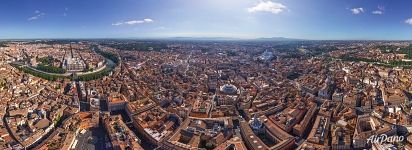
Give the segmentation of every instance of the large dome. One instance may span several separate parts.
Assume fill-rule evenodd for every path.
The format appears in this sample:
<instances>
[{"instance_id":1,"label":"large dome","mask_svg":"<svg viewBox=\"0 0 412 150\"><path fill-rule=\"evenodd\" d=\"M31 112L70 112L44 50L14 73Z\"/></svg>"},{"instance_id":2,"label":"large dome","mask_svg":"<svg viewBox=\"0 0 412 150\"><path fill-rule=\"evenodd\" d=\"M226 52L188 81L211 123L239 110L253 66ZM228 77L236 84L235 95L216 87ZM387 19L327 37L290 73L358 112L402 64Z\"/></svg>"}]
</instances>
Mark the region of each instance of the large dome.
<instances>
[{"instance_id":1,"label":"large dome","mask_svg":"<svg viewBox=\"0 0 412 150\"><path fill-rule=\"evenodd\" d=\"M220 87L220 91L226 94L236 94L237 92L237 87L233 85L229 84L226 84Z\"/></svg>"}]
</instances>

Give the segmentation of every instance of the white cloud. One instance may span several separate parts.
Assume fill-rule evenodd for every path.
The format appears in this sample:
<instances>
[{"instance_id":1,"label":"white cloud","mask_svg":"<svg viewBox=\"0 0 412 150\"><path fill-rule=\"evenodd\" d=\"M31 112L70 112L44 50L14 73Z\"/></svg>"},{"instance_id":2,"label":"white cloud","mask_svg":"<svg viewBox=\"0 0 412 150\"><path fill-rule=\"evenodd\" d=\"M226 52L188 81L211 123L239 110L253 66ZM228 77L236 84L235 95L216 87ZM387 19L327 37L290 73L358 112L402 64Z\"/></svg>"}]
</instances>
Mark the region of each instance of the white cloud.
<instances>
[{"instance_id":1,"label":"white cloud","mask_svg":"<svg viewBox=\"0 0 412 150\"><path fill-rule=\"evenodd\" d=\"M148 23L151 22L153 22L153 20L149 18L145 18L147 19L142 20Z\"/></svg>"},{"instance_id":2,"label":"white cloud","mask_svg":"<svg viewBox=\"0 0 412 150\"><path fill-rule=\"evenodd\" d=\"M412 25L412 18L408 18L410 19L405 20L405 24L406 23L410 25Z\"/></svg>"},{"instance_id":3,"label":"white cloud","mask_svg":"<svg viewBox=\"0 0 412 150\"><path fill-rule=\"evenodd\" d=\"M364 8L358 7L360 8L353 8L349 10L353 13L351 14L357 14L364 13Z\"/></svg>"},{"instance_id":4,"label":"white cloud","mask_svg":"<svg viewBox=\"0 0 412 150\"><path fill-rule=\"evenodd\" d=\"M261 1L261 2L254 6L255 7L248 8L248 12L268 12L276 14L283 12L287 7L284 5L280 3L269 1Z\"/></svg>"},{"instance_id":5,"label":"white cloud","mask_svg":"<svg viewBox=\"0 0 412 150\"><path fill-rule=\"evenodd\" d=\"M111 24L114 26L125 25L133 25L137 24L150 23L155 21L149 18L145 18L147 19L139 20L131 20L123 22L119 22Z\"/></svg>"},{"instance_id":6,"label":"white cloud","mask_svg":"<svg viewBox=\"0 0 412 150\"><path fill-rule=\"evenodd\" d=\"M123 22L126 24L131 25L145 23L145 21L143 20L132 20L130 21Z\"/></svg>"},{"instance_id":7,"label":"white cloud","mask_svg":"<svg viewBox=\"0 0 412 150\"><path fill-rule=\"evenodd\" d=\"M67 8L68 7L64 8L63 16L65 17L68 16L68 13L67 13L69 9Z\"/></svg>"},{"instance_id":8,"label":"white cloud","mask_svg":"<svg viewBox=\"0 0 412 150\"><path fill-rule=\"evenodd\" d=\"M382 15L383 13L384 12L380 10L376 10L371 13L377 15Z\"/></svg>"},{"instance_id":9,"label":"white cloud","mask_svg":"<svg viewBox=\"0 0 412 150\"><path fill-rule=\"evenodd\" d=\"M372 12L372 14L379 15L380 15L384 14L384 10L385 10L383 6L378 6L378 9Z\"/></svg>"},{"instance_id":10,"label":"white cloud","mask_svg":"<svg viewBox=\"0 0 412 150\"><path fill-rule=\"evenodd\" d=\"M31 21L39 19L44 16L46 15L46 14L38 10L36 10L35 13L35 15L27 19L29 21Z\"/></svg>"},{"instance_id":11,"label":"white cloud","mask_svg":"<svg viewBox=\"0 0 412 150\"><path fill-rule=\"evenodd\" d=\"M124 24L121 22L117 22L119 23L112 23L113 26L117 26L122 25Z\"/></svg>"}]
</instances>

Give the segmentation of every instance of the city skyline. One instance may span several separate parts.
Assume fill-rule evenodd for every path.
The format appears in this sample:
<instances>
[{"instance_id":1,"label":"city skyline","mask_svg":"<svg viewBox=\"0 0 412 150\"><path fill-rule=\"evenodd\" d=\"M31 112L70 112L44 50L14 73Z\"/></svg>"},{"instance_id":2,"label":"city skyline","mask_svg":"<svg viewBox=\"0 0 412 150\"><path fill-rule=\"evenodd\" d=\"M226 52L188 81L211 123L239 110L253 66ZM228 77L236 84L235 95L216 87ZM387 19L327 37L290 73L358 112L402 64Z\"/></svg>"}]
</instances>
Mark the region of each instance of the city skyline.
<instances>
[{"instance_id":1,"label":"city skyline","mask_svg":"<svg viewBox=\"0 0 412 150\"><path fill-rule=\"evenodd\" d=\"M408 7L412 2L381 0L376 1L368 0L329 1L325 0L310 1L306 0L301 1L283 0L229 0L225 1L211 0L207 1L201 0L197 1L177 0L166 1L150 0L135 1L131 0L113 1L99 1L95 0L85 1L74 0L70 1L56 1L48 0L38 1L20 0L3 2L0 8L0 39L88 38L152 38L189 37L218 37L247 39L277 37L312 40L412 40L412 12Z\"/></svg>"}]
</instances>

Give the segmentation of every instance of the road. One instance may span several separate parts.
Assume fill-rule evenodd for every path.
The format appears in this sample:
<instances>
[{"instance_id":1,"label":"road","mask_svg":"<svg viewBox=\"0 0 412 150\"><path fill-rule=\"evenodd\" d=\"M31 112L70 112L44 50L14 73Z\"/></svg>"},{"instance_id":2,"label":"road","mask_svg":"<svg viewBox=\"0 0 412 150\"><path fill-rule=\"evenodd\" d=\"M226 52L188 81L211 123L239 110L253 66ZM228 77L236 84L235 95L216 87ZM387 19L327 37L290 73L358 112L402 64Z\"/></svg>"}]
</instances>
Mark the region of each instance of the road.
<instances>
[{"instance_id":1,"label":"road","mask_svg":"<svg viewBox=\"0 0 412 150\"><path fill-rule=\"evenodd\" d=\"M185 69L184 73L186 76L186 72L189 70L190 64L190 62L189 62L192 56L193 51L192 53L191 51L189 56L188 56L187 60L184 61L187 63L186 70Z\"/></svg>"}]
</instances>

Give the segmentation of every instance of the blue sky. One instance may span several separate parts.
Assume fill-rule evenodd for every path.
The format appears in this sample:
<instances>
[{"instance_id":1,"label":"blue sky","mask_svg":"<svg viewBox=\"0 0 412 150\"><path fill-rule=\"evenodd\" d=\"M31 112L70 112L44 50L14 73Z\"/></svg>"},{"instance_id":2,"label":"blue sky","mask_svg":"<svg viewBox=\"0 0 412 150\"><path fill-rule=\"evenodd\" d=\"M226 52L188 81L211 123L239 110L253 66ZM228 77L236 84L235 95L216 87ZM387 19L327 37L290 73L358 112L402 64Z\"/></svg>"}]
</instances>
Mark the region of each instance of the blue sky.
<instances>
[{"instance_id":1,"label":"blue sky","mask_svg":"<svg viewBox=\"0 0 412 150\"><path fill-rule=\"evenodd\" d=\"M270 37L284 37L305 39L338 40L360 39L375 40L412 40L412 1L406 0L5 0L0 3L0 39L21 38L134 38L183 37L226 37L247 38Z\"/></svg>"}]
</instances>

